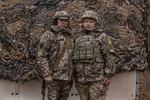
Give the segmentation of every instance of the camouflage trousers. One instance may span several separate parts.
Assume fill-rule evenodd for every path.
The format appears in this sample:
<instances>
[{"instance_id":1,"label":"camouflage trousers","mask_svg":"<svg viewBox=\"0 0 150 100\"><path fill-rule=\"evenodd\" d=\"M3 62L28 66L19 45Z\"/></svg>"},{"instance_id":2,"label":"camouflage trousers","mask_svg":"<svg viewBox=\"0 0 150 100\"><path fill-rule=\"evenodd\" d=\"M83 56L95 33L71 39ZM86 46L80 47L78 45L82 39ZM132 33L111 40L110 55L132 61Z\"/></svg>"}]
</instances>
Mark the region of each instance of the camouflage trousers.
<instances>
[{"instance_id":1,"label":"camouflage trousers","mask_svg":"<svg viewBox=\"0 0 150 100\"><path fill-rule=\"evenodd\" d=\"M51 82L51 83L47 85L48 91L48 100L67 100L69 96L70 91L72 87L73 82L71 81L57 80L53 80L53 82Z\"/></svg>"},{"instance_id":2,"label":"camouflage trousers","mask_svg":"<svg viewBox=\"0 0 150 100\"><path fill-rule=\"evenodd\" d=\"M76 87L79 93L81 100L105 100L107 87L104 87L102 83L98 81L96 82L76 82Z\"/></svg>"}]
</instances>

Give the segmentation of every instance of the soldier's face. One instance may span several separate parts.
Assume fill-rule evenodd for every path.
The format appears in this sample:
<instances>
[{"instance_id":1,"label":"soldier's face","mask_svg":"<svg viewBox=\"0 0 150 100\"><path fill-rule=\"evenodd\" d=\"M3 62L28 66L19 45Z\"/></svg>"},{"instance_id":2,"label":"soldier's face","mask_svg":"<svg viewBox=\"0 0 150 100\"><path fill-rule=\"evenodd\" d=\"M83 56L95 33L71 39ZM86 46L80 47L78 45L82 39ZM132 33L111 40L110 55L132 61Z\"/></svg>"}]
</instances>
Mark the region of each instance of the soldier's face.
<instances>
[{"instance_id":1,"label":"soldier's face","mask_svg":"<svg viewBox=\"0 0 150 100\"><path fill-rule=\"evenodd\" d=\"M57 25L60 29L64 29L68 27L69 23L69 20L67 19L58 19Z\"/></svg>"},{"instance_id":2,"label":"soldier's face","mask_svg":"<svg viewBox=\"0 0 150 100\"><path fill-rule=\"evenodd\" d=\"M91 31L95 29L96 27L96 21L92 19L85 19L83 22L83 26L86 30Z\"/></svg>"}]
</instances>

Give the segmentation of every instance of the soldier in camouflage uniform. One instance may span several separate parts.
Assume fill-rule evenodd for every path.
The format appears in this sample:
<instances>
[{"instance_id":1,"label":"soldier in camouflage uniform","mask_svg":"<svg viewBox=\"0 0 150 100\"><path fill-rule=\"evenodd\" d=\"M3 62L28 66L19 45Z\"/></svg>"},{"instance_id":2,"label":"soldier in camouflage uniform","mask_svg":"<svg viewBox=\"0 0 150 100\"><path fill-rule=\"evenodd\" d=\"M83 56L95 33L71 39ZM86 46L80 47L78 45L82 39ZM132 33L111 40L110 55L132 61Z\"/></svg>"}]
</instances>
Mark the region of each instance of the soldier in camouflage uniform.
<instances>
[{"instance_id":1,"label":"soldier in camouflage uniform","mask_svg":"<svg viewBox=\"0 0 150 100\"><path fill-rule=\"evenodd\" d=\"M102 30L98 29L98 23L99 25L98 19L98 15L96 12L92 11L85 11L81 19L82 23L81 21L82 26L80 31L75 36L73 55L73 61L75 68L75 72L74 77L75 75L76 86L80 96L81 100L104 100L108 83L110 82L110 79L109 78L114 74L116 69L115 64L117 61L117 57L115 51L114 51L112 42L111 38L104 33L103 34Z\"/></svg>"},{"instance_id":2,"label":"soldier in camouflage uniform","mask_svg":"<svg viewBox=\"0 0 150 100\"><path fill-rule=\"evenodd\" d=\"M72 55L72 48L73 38L70 30L69 23L69 19L70 17L68 13L64 11L59 11L55 13L53 21L53 25L49 28L49 30L42 34L42 35L39 46L38 57L38 64L42 66L44 69L43 76L47 84L48 90L48 99L51 100L67 100L70 91L72 86L72 73L73 71L71 59Z\"/></svg>"}]
</instances>

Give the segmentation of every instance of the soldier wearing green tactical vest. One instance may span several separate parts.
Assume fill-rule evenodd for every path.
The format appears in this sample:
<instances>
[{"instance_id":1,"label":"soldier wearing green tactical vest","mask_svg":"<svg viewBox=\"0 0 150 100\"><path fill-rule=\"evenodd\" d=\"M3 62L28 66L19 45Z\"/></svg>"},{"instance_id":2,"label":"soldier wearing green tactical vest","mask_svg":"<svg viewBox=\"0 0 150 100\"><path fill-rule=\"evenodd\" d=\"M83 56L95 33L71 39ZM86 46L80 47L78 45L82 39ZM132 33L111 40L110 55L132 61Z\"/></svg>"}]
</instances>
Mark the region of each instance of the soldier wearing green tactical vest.
<instances>
[{"instance_id":1,"label":"soldier wearing green tactical vest","mask_svg":"<svg viewBox=\"0 0 150 100\"><path fill-rule=\"evenodd\" d=\"M98 27L99 22L98 19L98 15L96 12L92 11L85 11L83 14L82 18L81 16L81 30L75 36L75 41L73 53L73 60L75 68L75 72L74 77L75 75L76 86L80 96L81 100L105 100L105 98L107 86L108 85L110 81L109 78L114 74L116 69L115 64L117 61L117 57L113 47L112 38L111 38L104 33Z\"/></svg>"},{"instance_id":2,"label":"soldier wearing green tactical vest","mask_svg":"<svg viewBox=\"0 0 150 100\"><path fill-rule=\"evenodd\" d=\"M64 11L59 11L55 13L53 21L53 25L49 28L49 30L42 34L42 36L39 44L38 59L38 64L44 69L43 76L47 84L48 90L48 99L51 100L67 100L70 91L72 86L72 73L73 71L71 59L72 55L73 39L69 25L69 19L70 17L68 13Z\"/></svg>"}]
</instances>

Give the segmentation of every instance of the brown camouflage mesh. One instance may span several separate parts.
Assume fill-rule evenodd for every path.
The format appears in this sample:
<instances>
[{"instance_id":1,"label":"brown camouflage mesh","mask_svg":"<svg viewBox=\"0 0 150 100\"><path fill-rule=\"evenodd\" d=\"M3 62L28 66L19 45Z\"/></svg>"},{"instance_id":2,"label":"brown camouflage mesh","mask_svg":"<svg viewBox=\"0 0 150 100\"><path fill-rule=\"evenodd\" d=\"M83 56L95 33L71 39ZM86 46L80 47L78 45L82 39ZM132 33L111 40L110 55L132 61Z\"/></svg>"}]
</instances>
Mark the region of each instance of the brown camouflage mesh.
<instances>
[{"instance_id":1,"label":"brown camouflage mesh","mask_svg":"<svg viewBox=\"0 0 150 100\"><path fill-rule=\"evenodd\" d=\"M0 0L0 45L1 43L0 50L1 60L0 60L2 72L7 72L7 69L10 70L9 74L5 74L1 73L1 78L5 77L7 79L5 76L13 76L12 73L13 73L15 77L10 79L15 79L18 75L22 73L22 72L14 74L10 67L15 65L19 68L19 66L26 66L25 68L30 69L30 70L26 70L27 73L33 70L36 65L36 56L37 46L39 38L44 31L48 29L52 22L52 17L56 11L61 10L66 10L71 16L72 14L70 26L75 28L76 31L80 25L79 21L82 13L86 10L93 10L98 12L100 20L100 25L99 27L103 29L105 33L115 38L114 42L116 45L116 49L120 58L120 63L121 67L118 68L118 72L126 70L143 70L147 65L146 56L147 56L144 44L145 39L145 35L149 33L148 29L149 24L145 24L145 23L149 22L149 9L149 1L143 0L84 0L10 0L4 1L6 0ZM32 69L26 65L30 64L34 68ZM33 73L33 77L37 77L35 73ZM32 77L30 73L28 77ZM145 26L143 28L143 23ZM142 14L145 12L145 15ZM13 53L18 52L15 54ZM145 21L142 20L145 19ZM21 79L23 78L18 78Z\"/></svg>"}]
</instances>

